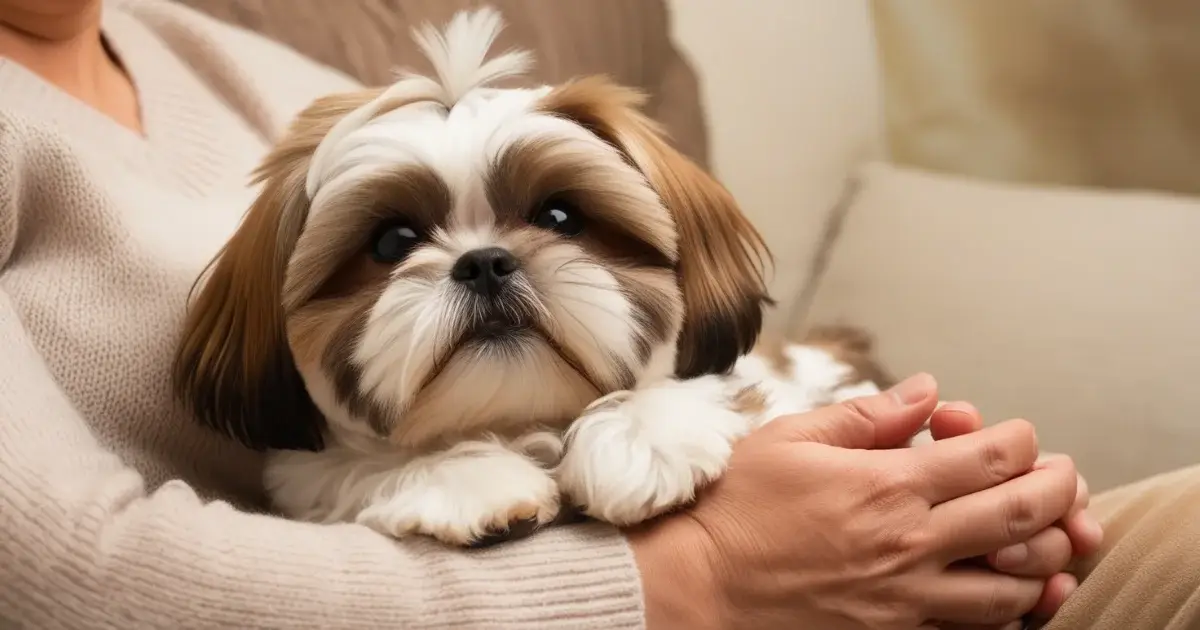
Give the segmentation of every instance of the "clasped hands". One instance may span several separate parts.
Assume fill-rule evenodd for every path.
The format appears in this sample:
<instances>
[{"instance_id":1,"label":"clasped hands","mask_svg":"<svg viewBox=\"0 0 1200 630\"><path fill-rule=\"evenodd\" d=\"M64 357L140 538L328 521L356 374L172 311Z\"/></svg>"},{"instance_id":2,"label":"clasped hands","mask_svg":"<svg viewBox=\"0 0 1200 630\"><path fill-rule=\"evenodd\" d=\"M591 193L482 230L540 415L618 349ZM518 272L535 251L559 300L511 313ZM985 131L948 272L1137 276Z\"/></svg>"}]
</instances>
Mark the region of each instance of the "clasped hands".
<instances>
[{"instance_id":1,"label":"clasped hands","mask_svg":"<svg viewBox=\"0 0 1200 630\"><path fill-rule=\"evenodd\" d=\"M1087 514L1088 490L1069 456L1040 457L1033 425L1018 419L985 428L978 412L966 403L950 403L937 410L937 384L929 375L918 375L881 394L779 419L744 439L735 450L725 477L704 492L693 507L628 533L642 577L648 629L820 629L1019 628L1023 617L1049 618L1078 585L1066 570L1073 559L1096 552L1103 536L1099 525ZM901 449L928 418L935 442Z\"/></svg>"}]
</instances>

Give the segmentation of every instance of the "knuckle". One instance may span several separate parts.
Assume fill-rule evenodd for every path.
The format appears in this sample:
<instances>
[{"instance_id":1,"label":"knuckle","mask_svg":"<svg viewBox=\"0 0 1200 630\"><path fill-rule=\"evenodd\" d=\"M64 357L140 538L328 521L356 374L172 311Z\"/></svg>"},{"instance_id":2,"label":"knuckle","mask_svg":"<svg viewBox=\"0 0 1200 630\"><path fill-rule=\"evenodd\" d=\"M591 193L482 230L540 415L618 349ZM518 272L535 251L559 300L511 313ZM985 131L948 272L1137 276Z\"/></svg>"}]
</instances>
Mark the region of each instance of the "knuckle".
<instances>
[{"instance_id":1,"label":"knuckle","mask_svg":"<svg viewBox=\"0 0 1200 630\"><path fill-rule=\"evenodd\" d=\"M981 444L980 461L987 479L995 483L1005 481L1025 471L1027 466L1035 461L1037 454L1036 439L1033 425L1024 419L1016 419L1006 422L1004 438L984 440Z\"/></svg>"},{"instance_id":2,"label":"knuckle","mask_svg":"<svg viewBox=\"0 0 1200 630\"><path fill-rule=\"evenodd\" d=\"M845 412L847 416L852 417L856 420L864 422L870 422L870 417L873 415L868 407L868 400L860 397L845 400L837 403Z\"/></svg>"},{"instance_id":3,"label":"knuckle","mask_svg":"<svg viewBox=\"0 0 1200 630\"><path fill-rule=\"evenodd\" d=\"M883 564L893 571L897 571L909 566L917 559L926 557L937 544L936 538L930 530L925 527L896 527L884 540L884 546L880 551L879 558L888 560Z\"/></svg>"},{"instance_id":4,"label":"knuckle","mask_svg":"<svg viewBox=\"0 0 1200 630\"><path fill-rule=\"evenodd\" d=\"M980 464L986 479L994 484L1002 482L1010 478L1014 473L1012 471L1013 465L1011 456L1001 443L994 441L985 441L980 452Z\"/></svg>"},{"instance_id":5,"label":"knuckle","mask_svg":"<svg viewBox=\"0 0 1200 630\"><path fill-rule=\"evenodd\" d=\"M894 510L912 496L911 489L913 481L916 474L909 466L890 466L888 467L873 467L866 472L865 483L867 487L869 504L881 510Z\"/></svg>"},{"instance_id":6,"label":"knuckle","mask_svg":"<svg viewBox=\"0 0 1200 630\"><path fill-rule=\"evenodd\" d=\"M920 592L910 586L894 581L888 581L872 590L870 600L873 604L866 609L871 612L861 618L867 627L876 628L893 627L916 628L924 621L923 598Z\"/></svg>"},{"instance_id":7,"label":"knuckle","mask_svg":"<svg viewBox=\"0 0 1200 630\"><path fill-rule=\"evenodd\" d=\"M1002 513L1004 535L1011 541L1021 541L1029 539L1036 531L1039 524L1039 511L1035 502L1025 495L1017 493L1009 493L1004 501Z\"/></svg>"},{"instance_id":8,"label":"knuckle","mask_svg":"<svg viewBox=\"0 0 1200 630\"><path fill-rule=\"evenodd\" d=\"M989 622L996 623L1007 622L1021 617L1024 612L1024 604L1017 595L1009 589L998 586L990 591L985 610L985 615Z\"/></svg>"}]
</instances>

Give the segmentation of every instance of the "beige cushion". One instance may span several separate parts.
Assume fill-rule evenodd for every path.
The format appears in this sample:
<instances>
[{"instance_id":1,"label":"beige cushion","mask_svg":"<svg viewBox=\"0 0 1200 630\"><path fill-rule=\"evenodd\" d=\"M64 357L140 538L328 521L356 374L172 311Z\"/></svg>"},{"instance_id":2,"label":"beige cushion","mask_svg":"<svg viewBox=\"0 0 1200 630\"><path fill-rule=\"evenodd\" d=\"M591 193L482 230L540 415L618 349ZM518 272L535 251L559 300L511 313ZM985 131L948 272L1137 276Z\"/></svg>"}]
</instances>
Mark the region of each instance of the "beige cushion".
<instances>
[{"instance_id":1,"label":"beige cushion","mask_svg":"<svg viewBox=\"0 0 1200 630\"><path fill-rule=\"evenodd\" d=\"M882 361L900 376L924 369L941 379L944 397L975 402L990 420L1024 416L1037 424L1043 448L1074 454L1096 490L1200 460L1200 248L1200 200L1159 195L1039 188L981 182L874 165L863 172L862 187L847 216L806 322L842 321L866 326L877 335Z\"/></svg>"}]
</instances>

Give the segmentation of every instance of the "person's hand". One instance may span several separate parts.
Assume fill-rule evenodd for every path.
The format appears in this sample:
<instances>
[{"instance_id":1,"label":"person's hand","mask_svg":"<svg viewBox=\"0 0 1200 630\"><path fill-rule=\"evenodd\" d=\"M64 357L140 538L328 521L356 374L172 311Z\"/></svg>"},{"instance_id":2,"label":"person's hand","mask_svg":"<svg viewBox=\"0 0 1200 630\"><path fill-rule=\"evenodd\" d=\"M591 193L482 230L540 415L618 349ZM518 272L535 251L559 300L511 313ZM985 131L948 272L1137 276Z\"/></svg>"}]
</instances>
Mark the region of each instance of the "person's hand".
<instances>
[{"instance_id":1,"label":"person's hand","mask_svg":"<svg viewBox=\"0 0 1200 630\"><path fill-rule=\"evenodd\" d=\"M911 438L936 405L936 383L926 374L904 381L892 391L777 420L744 438L734 451L726 476L702 493L695 505L628 533L641 574L648 630L704 629L908 629L934 622L992 624L1017 619L1038 604L1045 581L971 566L962 563L1031 538L1068 514L1076 496L1076 473L1069 461L1033 471L1038 449L1032 426L1019 420L908 449L893 448Z\"/></svg>"},{"instance_id":2,"label":"person's hand","mask_svg":"<svg viewBox=\"0 0 1200 630\"><path fill-rule=\"evenodd\" d=\"M1047 620L1052 617L1079 585L1077 579L1066 571L1072 560L1092 554L1098 550L1103 540L1103 531L1099 523L1086 512L1090 498L1086 481L1081 474L1077 481L1077 493L1075 501L1065 518L1035 535L1029 540L988 554L984 561L995 570L1015 575L1045 578L1047 582L1041 598L1029 615L1033 619ZM983 429L983 420L976 407L964 402L950 402L934 412L930 420L930 430L934 441L968 434ZM1065 455L1043 455L1035 465L1035 469L1059 462ZM990 630L1007 630L1020 627L1020 620L1014 620L1008 624L978 627ZM946 626L955 630L969 630L968 626Z\"/></svg>"}]
</instances>

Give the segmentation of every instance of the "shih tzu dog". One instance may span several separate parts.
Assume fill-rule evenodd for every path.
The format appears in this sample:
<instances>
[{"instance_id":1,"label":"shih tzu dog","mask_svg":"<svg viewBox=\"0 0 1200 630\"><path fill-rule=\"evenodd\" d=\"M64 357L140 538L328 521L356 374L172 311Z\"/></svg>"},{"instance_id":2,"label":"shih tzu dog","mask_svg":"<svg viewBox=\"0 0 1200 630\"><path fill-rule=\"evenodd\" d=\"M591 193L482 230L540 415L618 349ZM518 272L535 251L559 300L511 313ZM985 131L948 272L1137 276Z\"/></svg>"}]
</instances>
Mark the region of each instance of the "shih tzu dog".
<instances>
[{"instance_id":1,"label":"shih tzu dog","mask_svg":"<svg viewBox=\"0 0 1200 630\"><path fill-rule=\"evenodd\" d=\"M391 536L428 535L455 545L474 544L517 523L548 524L567 507L615 525L635 524L692 501L698 489L722 474L736 440L771 418L877 390L865 340L834 335L753 353L767 299L764 243L726 190L672 147L639 108L641 95L597 76L533 89L495 88L495 81L522 73L531 59L521 50L487 58L502 23L497 11L458 13L442 31L426 26L414 33L437 77L404 74L390 87L324 97L301 113L255 175L262 190L237 231L200 280L176 359L175 390L197 418L250 446L270 452L265 484L277 509L289 517L318 522L356 521Z\"/></svg>"}]
</instances>

